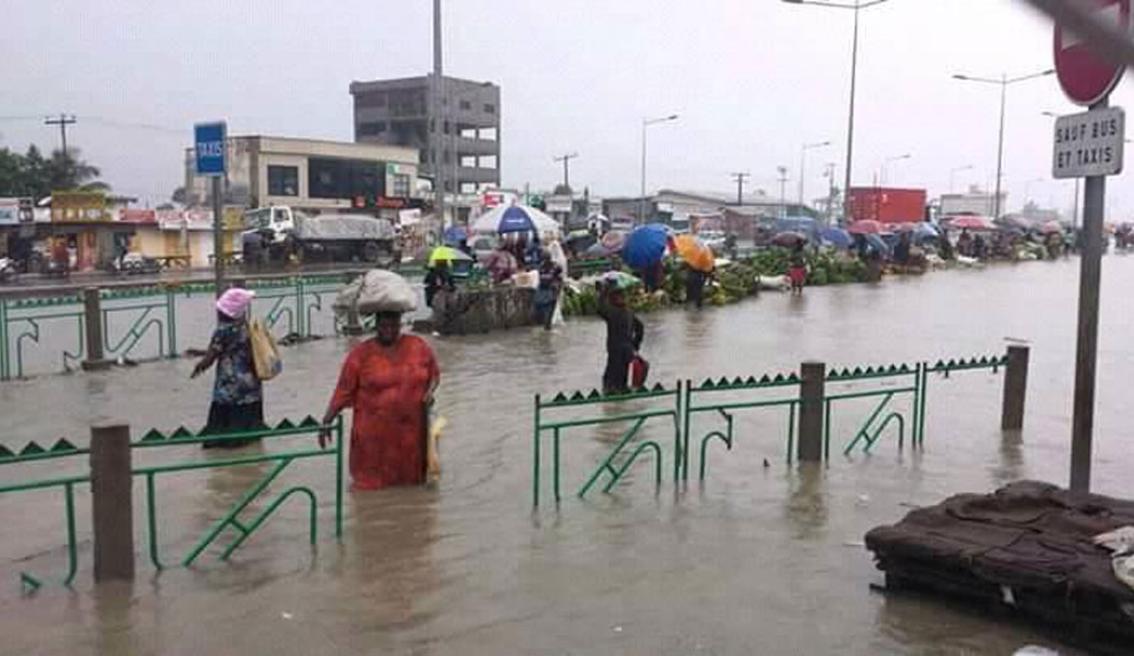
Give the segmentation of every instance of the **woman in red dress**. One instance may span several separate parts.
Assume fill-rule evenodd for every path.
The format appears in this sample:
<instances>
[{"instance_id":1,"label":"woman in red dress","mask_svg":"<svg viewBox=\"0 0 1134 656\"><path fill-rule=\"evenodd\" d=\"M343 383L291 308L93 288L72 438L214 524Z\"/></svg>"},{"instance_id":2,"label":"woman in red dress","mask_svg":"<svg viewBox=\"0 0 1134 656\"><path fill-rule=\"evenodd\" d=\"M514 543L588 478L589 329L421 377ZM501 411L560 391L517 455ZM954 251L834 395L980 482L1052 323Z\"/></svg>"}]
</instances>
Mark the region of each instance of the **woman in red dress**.
<instances>
[{"instance_id":1,"label":"woman in red dress","mask_svg":"<svg viewBox=\"0 0 1134 656\"><path fill-rule=\"evenodd\" d=\"M377 336L353 348L343 364L339 381L324 418L324 425L329 425L347 406L354 410L349 459L353 490L372 490L392 486L425 483L427 414L426 408L439 381L439 369L430 346L418 336L401 334L401 314L392 312L377 314ZM330 437L328 430L320 434L320 445L324 446Z\"/></svg>"}]
</instances>

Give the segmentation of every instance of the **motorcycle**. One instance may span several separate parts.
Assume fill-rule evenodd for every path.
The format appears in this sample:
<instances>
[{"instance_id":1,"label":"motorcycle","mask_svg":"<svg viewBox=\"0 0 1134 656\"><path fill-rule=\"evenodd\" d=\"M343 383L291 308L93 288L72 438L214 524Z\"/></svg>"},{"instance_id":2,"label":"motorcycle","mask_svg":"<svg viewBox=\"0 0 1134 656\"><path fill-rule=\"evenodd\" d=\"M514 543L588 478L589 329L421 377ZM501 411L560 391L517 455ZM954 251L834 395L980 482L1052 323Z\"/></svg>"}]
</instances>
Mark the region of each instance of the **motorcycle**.
<instances>
[{"instance_id":1,"label":"motorcycle","mask_svg":"<svg viewBox=\"0 0 1134 656\"><path fill-rule=\"evenodd\" d=\"M4 257L0 259L0 283L7 283L15 281L18 275L18 270L15 261L10 258Z\"/></svg>"}]
</instances>

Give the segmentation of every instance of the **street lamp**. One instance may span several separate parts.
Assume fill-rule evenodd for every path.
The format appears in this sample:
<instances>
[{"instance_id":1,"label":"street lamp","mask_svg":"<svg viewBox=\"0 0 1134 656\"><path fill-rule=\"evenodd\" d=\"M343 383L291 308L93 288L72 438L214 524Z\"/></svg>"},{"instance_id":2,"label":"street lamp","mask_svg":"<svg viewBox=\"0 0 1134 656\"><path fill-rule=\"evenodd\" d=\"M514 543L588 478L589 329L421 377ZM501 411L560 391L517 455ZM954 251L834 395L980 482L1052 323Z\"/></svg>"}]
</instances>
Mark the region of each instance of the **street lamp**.
<instances>
[{"instance_id":1,"label":"street lamp","mask_svg":"<svg viewBox=\"0 0 1134 656\"><path fill-rule=\"evenodd\" d=\"M786 184L788 180L788 168L782 165L777 167L777 170L779 174L780 190L780 218L784 220L787 216L786 197Z\"/></svg>"},{"instance_id":2,"label":"street lamp","mask_svg":"<svg viewBox=\"0 0 1134 656\"><path fill-rule=\"evenodd\" d=\"M1074 181L1073 214L1072 227L1078 229L1079 215L1080 178L1075 176ZM1060 115L1050 111L1045 111L1041 113L1045 116L1058 119Z\"/></svg>"},{"instance_id":3,"label":"street lamp","mask_svg":"<svg viewBox=\"0 0 1134 656\"><path fill-rule=\"evenodd\" d=\"M786 3L801 5L811 5L828 8L852 10L854 14L851 67L846 157L844 194L844 218L850 216L850 195L849 191L852 181L855 105L859 20L859 14L860 10L881 4L889 0L856 0L852 3L840 2L830 2L823 0L781 0Z\"/></svg>"},{"instance_id":4,"label":"street lamp","mask_svg":"<svg viewBox=\"0 0 1134 656\"><path fill-rule=\"evenodd\" d=\"M651 126L676 120L679 114L672 114L668 116L650 119L643 118L642 122L641 177L641 182L638 219L639 224L644 223L646 188L647 138L647 128Z\"/></svg>"},{"instance_id":5,"label":"street lamp","mask_svg":"<svg viewBox=\"0 0 1134 656\"><path fill-rule=\"evenodd\" d=\"M974 165L970 164L950 169L949 176L949 189L950 193L954 193L954 178L955 174L959 172L966 171L974 169Z\"/></svg>"},{"instance_id":6,"label":"street lamp","mask_svg":"<svg viewBox=\"0 0 1134 656\"><path fill-rule=\"evenodd\" d=\"M1041 72L1009 79L1004 73L1000 79L976 77L958 74L952 75L955 80L999 85L1001 89L998 148L996 173L995 194L993 201L993 219L998 218L1000 213L1004 131L1006 96L1006 91L1008 86L1016 83L1050 75L1055 73L1054 69L1049 69Z\"/></svg>"},{"instance_id":7,"label":"street lamp","mask_svg":"<svg viewBox=\"0 0 1134 656\"><path fill-rule=\"evenodd\" d=\"M887 172L888 170L888 165L893 162L910 159L912 155L908 153L902 155L894 156L886 158L883 163L881 174L882 183L886 184L888 180Z\"/></svg>"},{"instance_id":8,"label":"street lamp","mask_svg":"<svg viewBox=\"0 0 1134 656\"><path fill-rule=\"evenodd\" d=\"M799 179L799 196L798 201L801 208L804 205L805 195L805 174L804 176L806 154L808 150L828 146L832 143L830 141L818 142L820 143L806 144L802 145L801 150L800 170Z\"/></svg>"}]
</instances>

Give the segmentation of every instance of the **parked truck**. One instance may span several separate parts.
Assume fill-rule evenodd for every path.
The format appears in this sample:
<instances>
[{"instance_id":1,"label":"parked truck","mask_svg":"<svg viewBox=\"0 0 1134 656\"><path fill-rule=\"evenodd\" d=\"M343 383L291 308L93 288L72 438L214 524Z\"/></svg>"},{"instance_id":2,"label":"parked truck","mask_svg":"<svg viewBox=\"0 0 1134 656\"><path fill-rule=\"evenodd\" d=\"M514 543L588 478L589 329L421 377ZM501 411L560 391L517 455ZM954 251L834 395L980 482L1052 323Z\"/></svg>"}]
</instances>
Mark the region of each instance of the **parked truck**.
<instances>
[{"instance_id":1,"label":"parked truck","mask_svg":"<svg viewBox=\"0 0 1134 656\"><path fill-rule=\"evenodd\" d=\"M851 215L854 221L873 220L885 223L907 223L920 222L926 220L926 206L927 194L925 189L918 189L877 187L851 187L849 195Z\"/></svg>"},{"instance_id":2,"label":"parked truck","mask_svg":"<svg viewBox=\"0 0 1134 656\"><path fill-rule=\"evenodd\" d=\"M388 220L360 214L328 214L310 215L287 206L273 206L245 211L244 216L243 250L245 262L253 264L278 263L294 260L301 262L364 262L386 267L400 260L396 231L392 223Z\"/></svg>"}]
</instances>

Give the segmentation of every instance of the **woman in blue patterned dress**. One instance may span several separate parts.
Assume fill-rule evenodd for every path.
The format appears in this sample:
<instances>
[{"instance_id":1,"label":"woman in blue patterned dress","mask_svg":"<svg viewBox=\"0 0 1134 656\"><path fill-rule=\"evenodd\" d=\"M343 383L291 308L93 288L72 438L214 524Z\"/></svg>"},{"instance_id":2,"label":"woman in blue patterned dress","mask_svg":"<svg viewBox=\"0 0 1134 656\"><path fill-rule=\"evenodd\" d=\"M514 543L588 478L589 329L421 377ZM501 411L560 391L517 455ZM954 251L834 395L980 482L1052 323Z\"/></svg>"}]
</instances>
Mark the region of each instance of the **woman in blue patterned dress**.
<instances>
[{"instance_id":1,"label":"woman in blue patterned dress","mask_svg":"<svg viewBox=\"0 0 1134 656\"><path fill-rule=\"evenodd\" d=\"M218 322L206 354L193 370L192 377L195 378L216 364L216 375L205 434L226 434L259 430L264 429L262 397L262 383L255 373L247 315L254 293L240 288L234 288L226 291L216 302ZM248 444L250 440L213 440L203 443L204 448L237 448Z\"/></svg>"}]
</instances>

